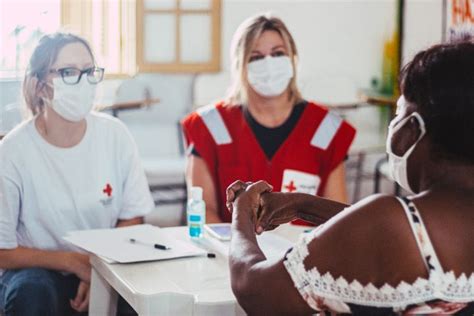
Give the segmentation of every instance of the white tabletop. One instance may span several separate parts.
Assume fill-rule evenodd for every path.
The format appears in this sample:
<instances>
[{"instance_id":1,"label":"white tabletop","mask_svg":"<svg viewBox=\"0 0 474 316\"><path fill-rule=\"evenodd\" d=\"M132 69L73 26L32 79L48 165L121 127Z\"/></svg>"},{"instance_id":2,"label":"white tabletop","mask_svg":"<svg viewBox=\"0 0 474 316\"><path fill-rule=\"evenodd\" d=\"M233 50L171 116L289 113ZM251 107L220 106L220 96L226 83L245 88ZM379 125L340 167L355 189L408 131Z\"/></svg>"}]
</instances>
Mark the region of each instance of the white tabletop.
<instances>
[{"instance_id":1,"label":"white tabletop","mask_svg":"<svg viewBox=\"0 0 474 316\"><path fill-rule=\"evenodd\" d=\"M216 253L216 258L198 257L185 258L154 262L127 264L110 264L96 256L92 256L91 261L93 268L90 314L97 315L110 312L104 304L115 304L114 290L127 300L134 309L141 315L244 315L243 311L237 303L230 286L230 275L225 247L219 246L220 242L207 236L200 244L209 251ZM272 232L294 243L305 227L289 225L285 225ZM188 240L186 227L174 227L172 228L163 228L179 239Z\"/></svg>"}]
</instances>

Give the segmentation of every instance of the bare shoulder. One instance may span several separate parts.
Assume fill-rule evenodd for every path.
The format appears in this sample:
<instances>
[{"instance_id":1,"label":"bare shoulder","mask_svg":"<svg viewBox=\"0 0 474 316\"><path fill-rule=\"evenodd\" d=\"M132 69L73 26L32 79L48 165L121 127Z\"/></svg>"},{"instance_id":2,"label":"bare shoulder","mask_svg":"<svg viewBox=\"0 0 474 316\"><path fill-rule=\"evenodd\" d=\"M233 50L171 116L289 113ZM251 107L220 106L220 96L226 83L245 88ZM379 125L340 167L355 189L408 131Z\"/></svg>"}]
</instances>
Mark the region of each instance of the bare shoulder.
<instances>
[{"instance_id":1,"label":"bare shoulder","mask_svg":"<svg viewBox=\"0 0 474 316\"><path fill-rule=\"evenodd\" d=\"M330 272L335 277L343 276L349 282L356 279L363 284L372 283L380 286L386 283L397 285L400 280L409 281L419 276L424 270L424 265L421 259L403 208L397 198L387 195L374 195L366 198L348 208L329 221L315 235L308 247L310 254L305 262L307 268L316 267L320 273Z\"/></svg>"},{"instance_id":2,"label":"bare shoulder","mask_svg":"<svg viewBox=\"0 0 474 316\"><path fill-rule=\"evenodd\" d=\"M352 238L359 236L365 240L368 237L379 232L379 230L385 226L393 227L393 223L401 218L403 208L397 198L393 196L381 194L372 195L350 206L329 221L321 231L323 233L328 236L335 234L340 235L336 238L340 239L343 236L350 236ZM342 231L346 232L340 236Z\"/></svg>"}]
</instances>

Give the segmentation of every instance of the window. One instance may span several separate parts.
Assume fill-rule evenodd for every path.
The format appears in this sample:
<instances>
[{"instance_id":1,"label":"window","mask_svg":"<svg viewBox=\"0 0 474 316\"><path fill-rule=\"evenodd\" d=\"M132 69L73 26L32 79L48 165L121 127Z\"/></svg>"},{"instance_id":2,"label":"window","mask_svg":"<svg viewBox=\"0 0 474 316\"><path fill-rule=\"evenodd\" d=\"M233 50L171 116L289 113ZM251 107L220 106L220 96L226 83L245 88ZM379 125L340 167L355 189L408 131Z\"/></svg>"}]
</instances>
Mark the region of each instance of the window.
<instances>
[{"instance_id":1,"label":"window","mask_svg":"<svg viewBox=\"0 0 474 316\"><path fill-rule=\"evenodd\" d=\"M132 75L138 72L187 72L218 71L220 67L220 10L221 0L66 0L33 1L29 0L0 0L0 57L0 78L11 77L22 77L34 47L43 34L55 32L60 29L78 34L86 38L92 46L98 65L105 68L107 78L122 77Z\"/></svg>"},{"instance_id":2,"label":"window","mask_svg":"<svg viewBox=\"0 0 474 316\"><path fill-rule=\"evenodd\" d=\"M61 0L61 23L64 29L72 31L85 37L90 43L93 49L98 65L106 69L106 77L122 77L134 74L136 71L135 54L135 48L136 44L135 37L135 2L130 0L99 0L89 1L67 0Z\"/></svg>"},{"instance_id":3,"label":"window","mask_svg":"<svg viewBox=\"0 0 474 316\"><path fill-rule=\"evenodd\" d=\"M60 25L60 0L37 1L25 0L1 0L0 5L0 78L19 78L23 76L27 66L30 57L39 39L46 33L50 33L56 31Z\"/></svg>"},{"instance_id":4,"label":"window","mask_svg":"<svg viewBox=\"0 0 474 316\"><path fill-rule=\"evenodd\" d=\"M140 72L150 72L154 71L167 72L189 72L218 71L220 67L220 0L137 0L137 64Z\"/></svg>"}]
</instances>

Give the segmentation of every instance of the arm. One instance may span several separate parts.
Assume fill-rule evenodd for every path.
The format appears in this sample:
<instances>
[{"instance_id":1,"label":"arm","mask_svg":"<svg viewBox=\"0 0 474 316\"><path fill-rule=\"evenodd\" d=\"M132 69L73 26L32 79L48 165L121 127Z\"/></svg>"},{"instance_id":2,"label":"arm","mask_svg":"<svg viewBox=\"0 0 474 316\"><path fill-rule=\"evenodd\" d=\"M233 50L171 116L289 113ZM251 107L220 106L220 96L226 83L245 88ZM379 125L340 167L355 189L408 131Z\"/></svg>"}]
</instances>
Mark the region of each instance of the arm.
<instances>
[{"instance_id":1,"label":"arm","mask_svg":"<svg viewBox=\"0 0 474 316\"><path fill-rule=\"evenodd\" d=\"M257 232L260 233L266 230L270 229L298 218L317 224L322 224L346 208L348 205L320 197L302 193L268 193L261 196L261 208L257 225Z\"/></svg>"},{"instance_id":2,"label":"arm","mask_svg":"<svg viewBox=\"0 0 474 316\"><path fill-rule=\"evenodd\" d=\"M342 203L347 203L348 201L347 191L345 177L345 169L344 162L343 162L338 166L329 174L323 194L323 196L331 200L338 201Z\"/></svg>"},{"instance_id":3,"label":"arm","mask_svg":"<svg viewBox=\"0 0 474 316\"><path fill-rule=\"evenodd\" d=\"M13 249L0 249L0 268L5 269L20 269L37 267L47 269L67 272L76 274L83 282L90 282L90 271L89 256L80 253L56 251L49 251L30 248L18 247Z\"/></svg>"},{"instance_id":4,"label":"arm","mask_svg":"<svg viewBox=\"0 0 474 316\"><path fill-rule=\"evenodd\" d=\"M315 224L320 224L325 222L350 205L346 204L348 200L345 179L345 167L343 161L331 172L328 178L323 195L324 197L315 196L299 193L289 194L284 192L281 197L274 193L269 196L262 196L262 201L268 200L268 208L263 203L260 218L260 224L261 228L257 228L257 232L273 228L281 224L286 223L296 218L299 218ZM275 198L277 201L270 201Z\"/></svg>"},{"instance_id":5,"label":"arm","mask_svg":"<svg viewBox=\"0 0 474 316\"><path fill-rule=\"evenodd\" d=\"M0 173L0 268L5 269L14 269L31 268L36 267L73 273L86 282L90 282L90 271L89 256L77 253L60 251L51 251L28 248L18 246L18 242L16 237L21 202L20 186L12 179L15 177L9 177Z\"/></svg>"},{"instance_id":6,"label":"arm","mask_svg":"<svg viewBox=\"0 0 474 316\"><path fill-rule=\"evenodd\" d=\"M91 276L91 268L88 255L72 252L50 251L36 249L30 248L18 247L14 249L0 249L0 268L6 269L42 268L50 270L64 271L75 274L81 280L78 287L78 291L74 300L70 300L71 307L77 311L86 311L89 303L89 287Z\"/></svg>"},{"instance_id":7,"label":"arm","mask_svg":"<svg viewBox=\"0 0 474 316\"><path fill-rule=\"evenodd\" d=\"M349 205L320 197L302 193L271 193L267 192L261 195L259 203L260 207L256 210L257 220L255 229L258 234L266 230L274 228L279 225L293 220L299 218L318 224L324 223ZM231 209L233 208L232 203L236 198L240 194L248 188L249 184L241 181L236 181L228 187L226 192L227 200L227 206ZM269 191L272 187L267 184Z\"/></svg>"},{"instance_id":8,"label":"arm","mask_svg":"<svg viewBox=\"0 0 474 316\"><path fill-rule=\"evenodd\" d=\"M296 193L294 198L293 197L296 208L296 217L318 224L325 222L349 206L348 204L341 203L333 200L301 193Z\"/></svg>"},{"instance_id":9,"label":"arm","mask_svg":"<svg viewBox=\"0 0 474 316\"><path fill-rule=\"evenodd\" d=\"M121 220L119 219L116 225L117 228L120 227L130 226L143 224L144 222L144 218L142 217L136 217L131 219L125 220Z\"/></svg>"},{"instance_id":10,"label":"arm","mask_svg":"<svg viewBox=\"0 0 474 316\"><path fill-rule=\"evenodd\" d=\"M218 213L217 192L214 182L206 164L203 159L194 155L189 155L187 160L186 171L186 181L188 187L195 186L199 186L203 188L203 198L206 204L206 223L218 223L222 222L222 221Z\"/></svg>"},{"instance_id":11,"label":"arm","mask_svg":"<svg viewBox=\"0 0 474 316\"><path fill-rule=\"evenodd\" d=\"M231 273L231 283L233 291L239 303L248 314L289 314L293 315L304 314L309 314L313 312L303 300L295 288L291 279L283 266L283 259L273 262L267 260L258 245L256 239L254 231L254 221L259 201L259 194L269 189L260 182L248 191L240 194L233 206L232 235L229 260Z\"/></svg>"}]
</instances>

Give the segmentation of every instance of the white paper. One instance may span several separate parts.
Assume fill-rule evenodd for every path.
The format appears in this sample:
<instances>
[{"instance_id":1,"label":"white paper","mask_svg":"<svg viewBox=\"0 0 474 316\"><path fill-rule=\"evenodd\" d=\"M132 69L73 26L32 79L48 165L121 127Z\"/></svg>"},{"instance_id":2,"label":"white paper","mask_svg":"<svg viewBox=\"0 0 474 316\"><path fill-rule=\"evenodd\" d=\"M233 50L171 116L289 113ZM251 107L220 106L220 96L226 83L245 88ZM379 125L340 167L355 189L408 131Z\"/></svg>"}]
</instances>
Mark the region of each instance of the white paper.
<instances>
[{"instance_id":1,"label":"white paper","mask_svg":"<svg viewBox=\"0 0 474 316\"><path fill-rule=\"evenodd\" d=\"M292 242L272 232L265 232L260 235L257 235L257 241L262 251L267 259L282 258L285 253L289 249L293 246ZM221 241L209 235L208 236L205 241L201 241L201 243L206 243L212 245L211 247L216 251L227 256L229 253L230 241Z\"/></svg>"},{"instance_id":2,"label":"white paper","mask_svg":"<svg viewBox=\"0 0 474 316\"><path fill-rule=\"evenodd\" d=\"M163 260L175 258L204 255L208 252L188 242L177 240L159 228L151 225L137 225L127 227L108 229L103 229L79 231L70 232L64 239L81 248L87 251L110 260L120 263L127 263L148 261ZM156 243L170 247L171 249L165 250L157 249L152 246ZM130 238L139 241L139 243L131 243Z\"/></svg>"}]
</instances>

